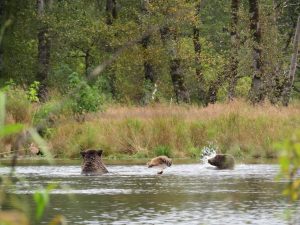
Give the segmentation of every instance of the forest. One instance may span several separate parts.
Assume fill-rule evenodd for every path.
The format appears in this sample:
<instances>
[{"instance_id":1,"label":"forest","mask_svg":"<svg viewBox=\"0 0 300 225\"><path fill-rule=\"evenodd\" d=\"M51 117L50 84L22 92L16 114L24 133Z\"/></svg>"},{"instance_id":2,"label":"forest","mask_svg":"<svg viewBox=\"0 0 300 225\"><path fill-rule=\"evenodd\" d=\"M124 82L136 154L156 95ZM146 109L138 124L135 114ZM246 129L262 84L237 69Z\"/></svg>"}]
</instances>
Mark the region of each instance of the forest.
<instances>
[{"instance_id":1,"label":"forest","mask_svg":"<svg viewBox=\"0 0 300 225\"><path fill-rule=\"evenodd\" d=\"M164 1L142 0L50 0L27 1L1 0L0 76L1 88L6 94L6 123L22 123L28 128L36 128L38 134L48 142L52 153L58 157L78 157L78 152L86 148L99 146L106 149L106 156L119 157L123 154L144 158L161 152L178 157L197 157L204 146L213 144L238 156L263 157L269 158L277 157L272 142L286 138L299 126L300 73L298 63L300 31L300 5L298 0L230 0L219 1L215 0L174 0ZM27 152L30 141L24 141L24 132L18 137L11 136L1 141L3 155L18 148Z\"/></svg>"}]
</instances>

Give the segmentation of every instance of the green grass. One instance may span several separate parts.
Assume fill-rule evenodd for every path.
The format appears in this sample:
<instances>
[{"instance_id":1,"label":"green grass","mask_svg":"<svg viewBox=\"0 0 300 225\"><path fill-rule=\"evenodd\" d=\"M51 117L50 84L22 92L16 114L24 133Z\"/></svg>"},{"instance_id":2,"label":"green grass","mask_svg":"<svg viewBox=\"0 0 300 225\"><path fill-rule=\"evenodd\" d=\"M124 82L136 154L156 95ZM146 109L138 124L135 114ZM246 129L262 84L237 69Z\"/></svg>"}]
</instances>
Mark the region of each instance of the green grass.
<instances>
[{"instance_id":1,"label":"green grass","mask_svg":"<svg viewBox=\"0 0 300 225\"><path fill-rule=\"evenodd\" d=\"M89 148L104 149L104 156L108 159L140 159L149 158L159 155L165 155L176 158L187 158L196 159L200 157L202 148L212 143L218 147L219 152L232 154L240 161L248 161L254 159L271 159L277 157L277 152L272 144L290 136L295 129L300 128L300 104L295 104L287 108L264 105L253 107L242 101L235 102L212 105L205 108L194 106L177 106L157 105L146 107L132 107L110 106L106 111L87 115L85 122L78 122L71 116L67 114L62 114L56 117L55 124L47 138L52 154L58 158L80 158L79 151ZM9 141L5 140L0 143L7 148ZM15 110L12 115L8 112L9 118L14 121Z\"/></svg>"}]
</instances>

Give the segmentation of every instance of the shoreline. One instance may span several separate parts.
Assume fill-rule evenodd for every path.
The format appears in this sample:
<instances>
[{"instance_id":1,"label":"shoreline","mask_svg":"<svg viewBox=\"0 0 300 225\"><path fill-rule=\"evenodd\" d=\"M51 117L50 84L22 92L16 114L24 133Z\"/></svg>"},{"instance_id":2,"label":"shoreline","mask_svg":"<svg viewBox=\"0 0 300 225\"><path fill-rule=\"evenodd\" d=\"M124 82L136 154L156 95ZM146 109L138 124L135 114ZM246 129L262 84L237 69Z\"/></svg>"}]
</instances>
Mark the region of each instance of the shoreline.
<instances>
[{"instance_id":1,"label":"shoreline","mask_svg":"<svg viewBox=\"0 0 300 225\"><path fill-rule=\"evenodd\" d=\"M25 158L21 159L18 159L16 166L27 166L52 165L56 166L69 165L81 165L82 160L80 159L54 159L52 163L49 162L49 160L42 158ZM150 160L149 158L137 159L113 159L103 158L104 163L107 165L146 165L146 163ZM262 159L241 160L237 159L235 164L278 164L278 159L267 159ZM173 162L174 165L179 164L201 164L201 163L200 159L184 158L172 158ZM0 159L0 167L5 166L10 166L11 164L11 159Z\"/></svg>"}]
</instances>

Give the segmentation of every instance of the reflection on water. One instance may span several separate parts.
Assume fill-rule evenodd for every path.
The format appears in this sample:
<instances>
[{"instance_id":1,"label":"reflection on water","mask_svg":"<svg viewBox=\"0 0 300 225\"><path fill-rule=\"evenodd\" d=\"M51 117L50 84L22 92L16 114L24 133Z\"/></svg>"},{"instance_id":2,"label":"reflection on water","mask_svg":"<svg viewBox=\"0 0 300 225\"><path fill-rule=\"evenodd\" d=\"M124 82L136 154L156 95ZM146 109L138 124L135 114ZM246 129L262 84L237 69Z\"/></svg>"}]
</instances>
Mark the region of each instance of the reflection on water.
<instances>
[{"instance_id":1,"label":"reflection on water","mask_svg":"<svg viewBox=\"0 0 300 225\"><path fill-rule=\"evenodd\" d=\"M17 187L13 192L20 195L31 196L34 190L51 183L59 183L58 187L52 191L50 204L43 221L45 225L55 214L63 214L71 224L178 224L288 224L283 215L288 206L281 195L283 181L274 180L278 172L278 167L274 165L239 165L233 170L221 171L204 164L189 164L187 165L175 165L165 170L164 175L156 175L157 170L145 168L147 166L108 166L111 173L96 177L80 175L80 166L26 166L17 168L17 174L26 178L26 183L22 182L17 183ZM8 168L0 168L0 174L8 173Z\"/></svg>"}]
</instances>

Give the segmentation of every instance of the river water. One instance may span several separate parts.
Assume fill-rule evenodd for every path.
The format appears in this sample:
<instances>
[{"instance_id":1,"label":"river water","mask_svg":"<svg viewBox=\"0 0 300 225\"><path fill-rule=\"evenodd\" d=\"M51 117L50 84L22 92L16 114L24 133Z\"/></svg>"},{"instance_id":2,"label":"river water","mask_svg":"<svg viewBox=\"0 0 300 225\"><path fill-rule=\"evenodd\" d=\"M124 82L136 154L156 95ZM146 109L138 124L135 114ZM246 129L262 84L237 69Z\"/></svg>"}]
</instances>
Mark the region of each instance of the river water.
<instances>
[{"instance_id":1,"label":"river water","mask_svg":"<svg viewBox=\"0 0 300 225\"><path fill-rule=\"evenodd\" d=\"M42 220L41 224L45 224L58 213L65 216L69 224L84 224L88 225L109 224L241 224L297 224L300 218L288 221L285 216L287 210L292 213L300 210L300 205L291 207L282 196L282 188L286 182L275 179L279 170L277 165L258 164L237 165L234 170L217 170L206 164L182 164L173 166L165 170L163 175L156 175L157 170L138 165L115 166L108 166L110 173L102 176L80 176L80 166L18 166L16 172L23 179L17 183L16 187L11 191L15 194L30 197L35 190L53 183L59 185L50 193L50 203ZM10 170L7 166L0 168L0 174L5 174ZM33 201L30 201L31 207L35 207Z\"/></svg>"}]
</instances>

